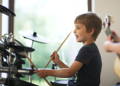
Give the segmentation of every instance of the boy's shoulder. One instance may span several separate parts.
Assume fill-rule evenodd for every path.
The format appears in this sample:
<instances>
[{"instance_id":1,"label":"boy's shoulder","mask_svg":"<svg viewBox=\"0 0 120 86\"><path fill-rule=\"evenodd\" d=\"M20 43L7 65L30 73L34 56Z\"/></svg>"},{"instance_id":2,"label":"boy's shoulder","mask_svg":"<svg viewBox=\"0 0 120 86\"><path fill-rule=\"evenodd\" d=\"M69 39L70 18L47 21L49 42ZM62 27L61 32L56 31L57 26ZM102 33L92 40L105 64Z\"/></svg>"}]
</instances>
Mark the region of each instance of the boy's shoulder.
<instances>
[{"instance_id":1,"label":"boy's shoulder","mask_svg":"<svg viewBox=\"0 0 120 86\"><path fill-rule=\"evenodd\" d=\"M97 49L97 45L95 43L91 43L93 44L85 45L81 48L81 51L86 51L91 52Z\"/></svg>"}]
</instances>

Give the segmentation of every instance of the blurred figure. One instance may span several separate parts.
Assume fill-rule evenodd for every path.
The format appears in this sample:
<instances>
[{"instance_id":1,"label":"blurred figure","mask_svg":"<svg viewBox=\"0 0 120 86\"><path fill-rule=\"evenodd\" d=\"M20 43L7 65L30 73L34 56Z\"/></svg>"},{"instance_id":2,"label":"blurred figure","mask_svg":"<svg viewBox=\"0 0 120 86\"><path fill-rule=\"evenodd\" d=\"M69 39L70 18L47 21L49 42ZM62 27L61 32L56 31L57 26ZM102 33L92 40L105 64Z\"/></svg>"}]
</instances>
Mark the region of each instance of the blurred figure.
<instances>
[{"instance_id":1,"label":"blurred figure","mask_svg":"<svg viewBox=\"0 0 120 86\"><path fill-rule=\"evenodd\" d=\"M108 52L112 52L119 53L120 55L120 37L115 33L117 32L112 31L112 34L107 37L107 39L104 43L104 49Z\"/></svg>"}]
</instances>

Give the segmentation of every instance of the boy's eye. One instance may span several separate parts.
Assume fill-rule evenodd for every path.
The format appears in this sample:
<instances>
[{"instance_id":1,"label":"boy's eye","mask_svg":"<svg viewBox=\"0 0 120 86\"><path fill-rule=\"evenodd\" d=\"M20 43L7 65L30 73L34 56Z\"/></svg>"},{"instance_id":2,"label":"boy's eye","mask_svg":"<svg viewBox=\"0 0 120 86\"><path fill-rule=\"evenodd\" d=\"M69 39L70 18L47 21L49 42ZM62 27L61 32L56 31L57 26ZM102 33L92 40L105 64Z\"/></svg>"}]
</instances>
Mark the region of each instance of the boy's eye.
<instances>
[{"instance_id":1,"label":"boy's eye","mask_svg":"<svg viewBox=\"0 0 120 86\"><path fill-rule=\"evenodd\" d=\"M82 27L78 24L75 24L75 29L80 29Z\"/></svg>"},{"instance_id":2,"label":"boy's eye","mask_svg":"<svg viewBox=\"0 0 120 86\"><path fill-rule=\"evenodd\" d=\"M80 27L78 26L74 27L77 29L80 29Z\"/></svg>"}]
</instances>

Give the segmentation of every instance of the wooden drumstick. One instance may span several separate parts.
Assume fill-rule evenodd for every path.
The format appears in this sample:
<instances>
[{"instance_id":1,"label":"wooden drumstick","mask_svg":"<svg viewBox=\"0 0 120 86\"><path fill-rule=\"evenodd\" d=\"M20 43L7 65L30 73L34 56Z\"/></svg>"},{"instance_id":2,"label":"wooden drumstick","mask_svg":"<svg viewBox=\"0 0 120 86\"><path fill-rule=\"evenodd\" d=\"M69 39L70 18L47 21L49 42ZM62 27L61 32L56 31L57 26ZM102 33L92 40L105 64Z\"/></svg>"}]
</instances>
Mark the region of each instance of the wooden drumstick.
<instances>
[{"instance_id":1,"label":"wooden drumstick","mask_svg":"<svg viewBox=\"0 0 120 86\"><path fill-rule=\"evenodd\" d=\"M32 66L36 68L37 71L38 68L36 66L28 56L24 55L23 56L27 58ZM43 78L48 85L51 86L53 85L45 78Z\"/></svg>"},{"instance_id":2,"label":"wooden drumstick","mask_svg":"<svg viewBox=\"0 0 120 86\"><path fill-rule=\"evenodd\" d=\"M25 56L29 61L31 65L37 69L38 69L36 66L28 56Z\"/></svg>"},{"instance_id":3,"label":"wooden drumstick","mask_svg":"<svg viewBox=\"0 0 120 86\"><path fill-rule=\"evenodd\" d=\"M56 52L58 52L62 46L68 38L70 35L72 31L66 36L66 37L57 49ZM48 62L45 66L45 69L48 65L52 60L51 57Z\"/></svg>"}]
</instances>

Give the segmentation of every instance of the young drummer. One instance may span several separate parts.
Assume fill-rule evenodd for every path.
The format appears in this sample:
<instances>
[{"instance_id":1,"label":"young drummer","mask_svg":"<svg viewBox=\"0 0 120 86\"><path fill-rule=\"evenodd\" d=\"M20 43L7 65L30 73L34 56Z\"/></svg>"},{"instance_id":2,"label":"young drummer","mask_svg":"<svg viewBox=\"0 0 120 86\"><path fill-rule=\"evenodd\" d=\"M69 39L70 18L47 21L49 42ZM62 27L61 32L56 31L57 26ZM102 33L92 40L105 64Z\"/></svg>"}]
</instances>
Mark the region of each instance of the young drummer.
<instances>
[{"instance_id":1,"label":"young drummer","mask_svg":"<svg viewBox=\"0 0 120 86\"><path fill-rule=\"evenodd\" d=\"M96 40L98 36L101 31L102 23L100 18L94 13L87 13L77 16L74 22L75 26L74 33L76 37L77 42L82 42L84 45L79 51L76 57L76 58L70 67L69 67L65 64L59 59L59 56L55 50L51 56L52 61L60 67L62 69L51 70L53 69L47 70L49 69L39 70L35 71L39 76L45 78L43 77L51 76L60 77L64 78L74 76L75 74L77 75L77 79L76 86L99 86L100 84L100 79L102 64L101 57L98 49L95 43Z\"/></svg>"}]
</instances>

